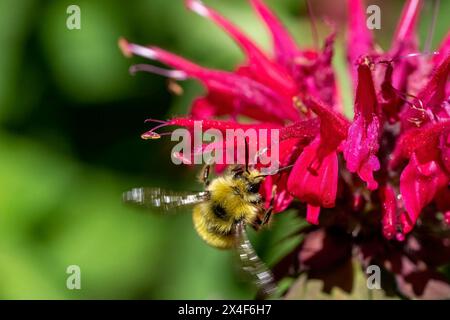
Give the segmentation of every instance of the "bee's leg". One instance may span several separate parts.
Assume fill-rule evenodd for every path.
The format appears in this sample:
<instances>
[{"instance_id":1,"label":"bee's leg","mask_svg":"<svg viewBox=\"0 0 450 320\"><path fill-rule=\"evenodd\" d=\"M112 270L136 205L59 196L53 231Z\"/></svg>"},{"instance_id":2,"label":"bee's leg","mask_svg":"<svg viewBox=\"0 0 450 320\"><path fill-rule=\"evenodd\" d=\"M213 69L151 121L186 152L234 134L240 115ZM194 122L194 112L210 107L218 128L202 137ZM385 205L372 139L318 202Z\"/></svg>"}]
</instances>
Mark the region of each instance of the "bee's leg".
<instances>
[{"instance_id":1,"label":"bee's leg","mask_svg":"<svg viewBox=\"0 0 450 320\"><path fill-rule=\"evenodd\" d=\"M211 165L210 164L206 164L203 168L201 172L200 179L200 180L204 185L206 187L208 186L210 182L208 178L209 178L210 169Z\"/></svg>"},{"instance_id":2,"label":"bee's leg","mask_svg":"<svg viewBox=\"0 0 450 320\"><path fill-rule=\"evenodd\" d=\"M263 207L260 214L258 217L255 222L251 225L255 231L259 231L262 227L268 223L272 214L273 210L273 208L271 204L268 208L264 210Z\"/></svg>"},{"instance_id":3,"label":"bee's leg","mask_svg":"<svg viewBox=\"0 0 450 320\"><path fill-rule=\"evenodd\" d=\"M261 224L263 226L267 224L270 220L271 216L273 212L274 203L276 194L277 187L275 184L272 189L272 195L271 200L269 206L266 210Z\"/></svg>"},{"instance_id":4,"label":"bee's leg","mask_svg":"<svg viewBox=\"0 0 450 320\"><path fill-rule=\"evenodd\" d=\"M256 221L252 226L257 231L259 230L270 221L271 216L273 212L274 203L275 199L276 191L276 186L274 185L272 189L272 195L270 203L268 208L264 210L265 209L261 208L261 213Z\"/></svg>"},{"instance_id":5,"label":"bee's leg","mask_svg":"<svg viewBox=\"0 0 450 320\"><path fill-rule=\"evenodd\" d=\"M263 221L262 219L261 226L262 226L266 225L269 221L273 212L273 205L271 204L266 210L264 214Z\"/></svg>"}]
</instances>

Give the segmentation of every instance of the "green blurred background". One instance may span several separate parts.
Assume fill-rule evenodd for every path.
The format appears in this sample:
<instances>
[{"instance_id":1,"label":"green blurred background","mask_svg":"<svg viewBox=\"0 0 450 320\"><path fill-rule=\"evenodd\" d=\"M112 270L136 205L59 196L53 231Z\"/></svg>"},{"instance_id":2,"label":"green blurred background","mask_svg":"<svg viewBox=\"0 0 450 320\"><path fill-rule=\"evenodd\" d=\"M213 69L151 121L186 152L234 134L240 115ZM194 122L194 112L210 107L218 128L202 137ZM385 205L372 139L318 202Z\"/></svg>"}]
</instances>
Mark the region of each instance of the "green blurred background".
<instances>
[{"instance_id":1,"label":"green blurred background","mask_svg":"<svg viewBox=\"0 0 450 320\"><path fill-rule=\"evenodd\" d=\"M186 113L193 98L202 93L202 88L193 81L183 82L184 93L181 97L169 94L166 78L148 74L129 75L128 67L144 60L123 58L116 41L122 36L136 43L159 45L207 66L231 70L244 56L226 35L208 21L186 10L181 0L91 1L71 1L1 0L0 5L0 173L0 299L76 299L83 298L202 299L253 298L254 291L236 267L234 254L207 247L193 230L189 209L178 215L161 217L121 205L121 192L136 186L158 186L179 190L196 190L202 187L194 181L198 168L177 167L170 162L171 140L143 141L139 136L150 127L143 122L149 117L162 119ZM277 215L272 229L252 237L261 256L272 265L301 240L291 234L305 223L292 212ZM270 43L264 28L245 0L205 0L240 26L267 50ZM311 31L303 0L267 0L303 46L312 46ZM374 1L382 7L382 29L379 40L383 47L387 46L403 1ZM351 100L341 46L337 48L336 66L348 113ZM81 9L81 30L66 29L67 7L76 3ZM81 267L81 290L68 290L66 269L70 264ZM434 43L443 37L448 27L445 15L450 9L450 1L442 1ZM318 17L336 10L336 1L311 1ZM423 39L431 20L431 9L424 8L420 28ZM319 22L319 31L322 41L328 29Z\"/></svg>"}]
</instances>

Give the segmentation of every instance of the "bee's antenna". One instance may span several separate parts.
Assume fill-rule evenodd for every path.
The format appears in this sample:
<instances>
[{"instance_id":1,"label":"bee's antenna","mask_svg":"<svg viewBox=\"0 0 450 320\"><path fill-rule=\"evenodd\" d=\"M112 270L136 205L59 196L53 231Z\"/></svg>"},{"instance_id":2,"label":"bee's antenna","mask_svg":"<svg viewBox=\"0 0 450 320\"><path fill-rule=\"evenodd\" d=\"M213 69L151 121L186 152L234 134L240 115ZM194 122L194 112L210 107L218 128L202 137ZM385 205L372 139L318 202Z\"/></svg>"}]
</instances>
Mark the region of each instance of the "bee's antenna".
<instances>
[{"instance_id":1,"label":"bee's antenna","mask_svg":"<svg viewBox=\"0 0 450 320\"><path fill-rule=\"evenodd\" d=\"M258 177L264 177L274 175L287 170L288 170L295 166L293 165L288 165L290 166L286 166L279 169L273 172L266 174L259 175Z\"/></svg>"},{"instance_id":2,"label":"bee's antenna","mask_svg":"<svg viewBox=\"0 0 450 320\"><path fill-rule=\"evenodd\" d=\"M245 139L245 169L248 174L249 172L249 147L247 137Z\"/></svg>"},{"instance_id":3,"label":"bee's antenna","mask_svg":"<svg viewBox=\"0 0 450 320\"><path fill-rule=\"evenodd\" d=\"M281 168L276 171L276 173L280 173L280 172L288 170L294 167L294 165L288 165L290 166L286 166Z\"/></svg>"}]
</instances>

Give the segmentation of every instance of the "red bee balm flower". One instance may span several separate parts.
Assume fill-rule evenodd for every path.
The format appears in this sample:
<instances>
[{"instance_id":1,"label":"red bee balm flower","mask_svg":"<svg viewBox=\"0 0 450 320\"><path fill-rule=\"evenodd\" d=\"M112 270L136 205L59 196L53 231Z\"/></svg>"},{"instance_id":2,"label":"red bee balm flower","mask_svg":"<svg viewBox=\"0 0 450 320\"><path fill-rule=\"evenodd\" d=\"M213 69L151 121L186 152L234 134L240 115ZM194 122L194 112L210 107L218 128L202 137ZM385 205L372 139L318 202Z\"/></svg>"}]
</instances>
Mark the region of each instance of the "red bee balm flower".
<instances>
[{"instance_id":1,"label":"red bee balm flower","mask_svg":"<svg viewBox=\"0 0 450 320\"><path fill-rule=\"evenodd\" d=\"M391 242L376 238L382 234L386 240L397 239L400 250L422 238L417 235L426 230L440 230L435 234L447 233L450 219L450 86L448 80L450 69L450 33L434 54L419 54L416 28L423 0L407 0L395 33L392 47L384 53L375 43L373 35L366 25L365 7L362 0L348 0L347 58L355 89L354 115L351 121L343 116L332 63L335 32L330 32L321 50L302 49L297 45L278 19L261 0L250 0L253 7L270 31L273 42L273 55L265 53L241 31L218 13L198 0L185 0L189 9L214 22L232 37L245 53L247 62L232 72L208 69L159 48L139 46L121 39L119 45L126 56L136 55L161 62L174 69L168 70L148 65L133 66L133 71L145 71L161 74L180 81L191 77L199 80L206 87L206 94L193 102L189 117L165 121L145 134L143 138L156 138L161 136L154 131L168 124L192 129L195 120L201 121L204 127L223 131L229 128L264 130L275 128L280 130L279 162L282 167L293 165L291 171L284 171L266 178L260 191L267 205L273 204L275 212L280 212L293 205L293 199L300 200L300 212L306 212L307 222L323 227L322 236L330 228L341 228L347 232L344 238L353 237L365 262L374 259L387 264L386 268L394 272L398 269L392 261L394 253L387 258L383 254L391 251L379 248ZM419 262L408 256L408 278L415 269L411 265ZM244 124L237 121L239 115L250 119ZM405 272L405 278L398 279L399 283L408 282ZM318 219L322 207L325 214ZM442 247L450 244L438 242ZM212 120L220 115L221 120Z\"/></svg>"}]
</instances>

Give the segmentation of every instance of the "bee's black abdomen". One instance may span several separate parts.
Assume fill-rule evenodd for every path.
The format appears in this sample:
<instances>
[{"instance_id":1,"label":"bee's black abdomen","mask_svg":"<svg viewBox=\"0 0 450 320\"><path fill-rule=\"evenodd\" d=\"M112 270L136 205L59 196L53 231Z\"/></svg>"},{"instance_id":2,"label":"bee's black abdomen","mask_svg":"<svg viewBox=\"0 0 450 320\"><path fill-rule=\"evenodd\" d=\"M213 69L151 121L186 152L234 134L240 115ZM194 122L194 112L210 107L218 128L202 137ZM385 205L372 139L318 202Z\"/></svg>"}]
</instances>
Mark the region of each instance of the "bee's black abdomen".
<instances>
[{"instance_id":1,"label":"bee's black abdomen","mask_svg":"<svg viewBox=\"0 0 450 320\"><path fill-rule=\"evenodd\" d=\"M219 204L213 204L212 207L212 209L216 217L218 217L220 219L225 220L227 218L227 214L224 208Z\"/></svg>"}]
</instances>

